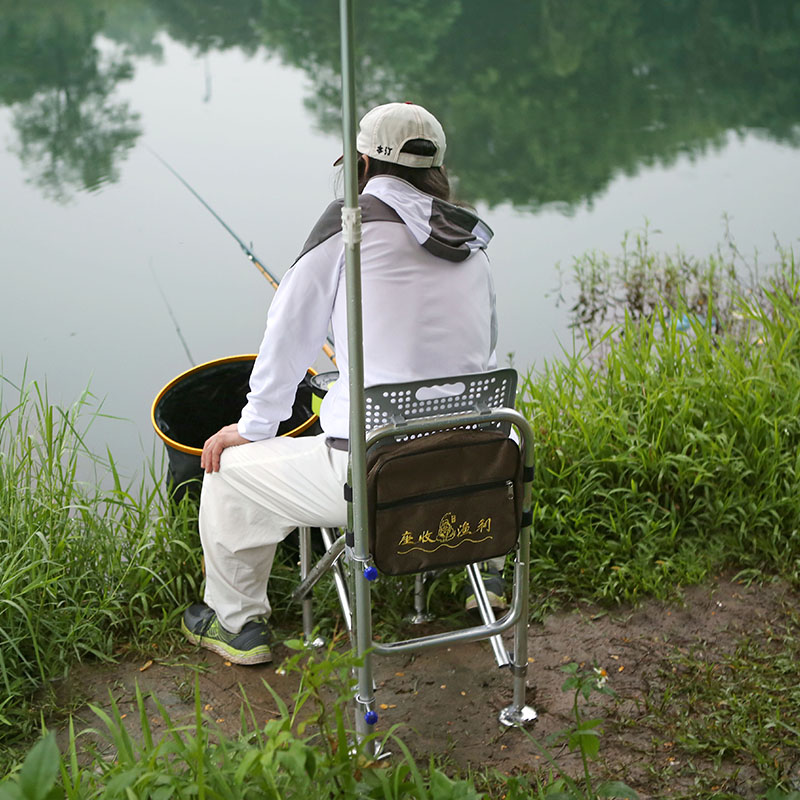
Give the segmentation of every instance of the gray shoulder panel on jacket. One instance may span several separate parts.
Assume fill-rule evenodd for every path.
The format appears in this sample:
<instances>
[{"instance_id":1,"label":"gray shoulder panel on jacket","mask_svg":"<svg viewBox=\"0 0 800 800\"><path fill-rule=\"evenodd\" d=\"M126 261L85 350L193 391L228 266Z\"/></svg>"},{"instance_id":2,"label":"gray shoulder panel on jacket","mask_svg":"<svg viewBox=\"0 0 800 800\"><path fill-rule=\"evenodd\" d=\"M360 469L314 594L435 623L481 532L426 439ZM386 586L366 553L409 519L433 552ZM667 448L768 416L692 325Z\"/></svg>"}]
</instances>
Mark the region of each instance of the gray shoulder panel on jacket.
<instances>
[{"instance_id":1,"label":"gray shoulder panel on jacket","mask_svg":"<svg viewBox=\"0 0 800 800\"><path fill-rule=\"evenodd\" d=\"M311 250L341 231L341 210L343 206L343 200L336 200L330 204L316 223L295 262ZM359 196L359 204L362 209L362 223L381 221L403 223L403 221L394 209L378 198L368 194Z\"/></svg>"}]
</instances>

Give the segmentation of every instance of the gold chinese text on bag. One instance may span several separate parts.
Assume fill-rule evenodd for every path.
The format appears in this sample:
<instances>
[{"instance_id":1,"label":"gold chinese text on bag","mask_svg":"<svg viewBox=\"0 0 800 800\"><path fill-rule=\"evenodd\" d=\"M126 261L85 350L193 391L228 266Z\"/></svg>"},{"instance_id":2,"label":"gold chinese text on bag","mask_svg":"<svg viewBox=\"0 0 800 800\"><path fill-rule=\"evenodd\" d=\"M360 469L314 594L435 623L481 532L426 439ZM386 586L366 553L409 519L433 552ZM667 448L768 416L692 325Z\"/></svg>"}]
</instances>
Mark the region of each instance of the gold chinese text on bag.
<instances>
[{"instance_id":1,"label":"gold chinese text on bag","mask_svg":"<svg viewBox=\"0 0 800 800\"><path fill-rule=\"evenodd\" d=\"M367 487L369 514L369 547L376 565L384 574L396 575L467 564L506 554L515 546L520 525L522 509L522 461L517 444L499 430L457 430L440 432L408 441L372 449L367 458Z\"/></svg>"}]
</instances>

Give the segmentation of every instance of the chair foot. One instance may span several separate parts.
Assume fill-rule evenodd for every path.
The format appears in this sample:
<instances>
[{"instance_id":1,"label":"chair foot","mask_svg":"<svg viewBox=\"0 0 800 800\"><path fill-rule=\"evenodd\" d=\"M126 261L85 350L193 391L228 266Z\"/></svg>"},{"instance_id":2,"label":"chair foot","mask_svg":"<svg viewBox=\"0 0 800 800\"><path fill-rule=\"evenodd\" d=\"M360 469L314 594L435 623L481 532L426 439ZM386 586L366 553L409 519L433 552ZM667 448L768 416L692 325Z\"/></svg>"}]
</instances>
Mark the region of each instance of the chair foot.
<instances>
[{"instance_id":1,"label":"chair foot","mask_svg":"<svg viewBox=\"0 0 800 800\"><path fill-rule=\"evenodd\" d=\"M435 615L425 612L418 612L408 616L406 619L411 624L418 625L427 623L435 619Z\"/></svg>"},{"instance_id":2,"label":"chair foot","mask_svg":"<svg viewBox=\"0 0 800 800\"><path fill-rule=\"evenodd\" d=\"M375 761L382 761L391 759L394 756L392 752L384 748L384 744L380 739L376 737L365 743L362 742L360 750L364 754L368 756ZM348 753L352 756L359 755L359 748L353 740L349 740L349 744Z\"/></svg>"},{"instance_id":3,"label":"chair foot","mask_svg":"<svg viewBox=\"0 0 800 800\"><path fill-rule=\"evenodd\" d=\"M323 637L319 636L314 637L304 636L304 642L305 646L310 647L317 649L322 648L326 646L326 641Z\"/></svg>"},{"instance_id":4,"label":"chair foot","mask_svg":"<svg viewBox=\"0 0 800 800\"><path fill-rule=\"evenodd\" d=\"M500 723L508 727L521 727L532 724L538 719L538 714L531 706L524 706L520 707L511 705L501 710L499 717Z\"/></svg>"}]
</instances>

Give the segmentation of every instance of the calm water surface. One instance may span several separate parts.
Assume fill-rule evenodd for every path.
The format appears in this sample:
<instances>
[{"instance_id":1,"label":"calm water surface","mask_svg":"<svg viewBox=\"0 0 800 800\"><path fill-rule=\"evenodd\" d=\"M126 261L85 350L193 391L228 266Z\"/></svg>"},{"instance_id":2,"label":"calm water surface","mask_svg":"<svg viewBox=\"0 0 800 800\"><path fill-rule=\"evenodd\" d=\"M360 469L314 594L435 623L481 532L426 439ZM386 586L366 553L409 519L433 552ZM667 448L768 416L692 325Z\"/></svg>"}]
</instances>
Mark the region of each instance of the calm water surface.
<instances>
[{"instance_id":1,"label":"calm water surface","mask_svg":"<svg viewBox=\"0 0 800 800\"><path fill-rule=\"evenodd\" d=\"M279 277L289 267L318 214L337 193L337 171L330 165L340 152L337 3L330 2L123 0L40 0L34 5L0 0L0 250L2 282L0 357L8 381L46 380L52 400L69 404L89 385L107 413L126 420L95 425L92 445L110 448L128 474L140 469L144 454L162 454L149 425L149 406L158 389L193 363L257 349L272 291L227 233L154 156L154 151L173 165ZM617 252L624 234L650 225L654 247L705 256L723 239L725 215L741 250L769 261L775 237L797 250L800 184L800 3L793 0L660 3L631 0L559 4L544 0L508 0L501 4L447 0L409 0L402 5L359 3L357 56L360 106L407 98L432 108L449 132L448 163L461 199L474 204L497 233L491 250L501 319L500 353L512 353L518 368L536 367L572 345L565 309L556 305L557 269L589 249Z\"/></svg>"}]
</instances>

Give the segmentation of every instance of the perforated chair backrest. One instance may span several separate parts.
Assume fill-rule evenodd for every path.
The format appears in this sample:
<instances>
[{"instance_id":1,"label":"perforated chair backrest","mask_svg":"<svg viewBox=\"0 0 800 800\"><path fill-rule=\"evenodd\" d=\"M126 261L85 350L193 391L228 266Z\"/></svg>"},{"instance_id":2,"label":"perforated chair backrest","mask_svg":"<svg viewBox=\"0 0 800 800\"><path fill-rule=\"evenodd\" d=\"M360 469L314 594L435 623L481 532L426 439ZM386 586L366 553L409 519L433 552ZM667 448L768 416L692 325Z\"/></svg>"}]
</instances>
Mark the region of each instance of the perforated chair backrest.
<instances>
[{"instance_id":1,"label":"perforated chair backrest","mask_svg":"<svg viewBox=\"0 0 800 800\"><path fill-rule=\"evenodd\" d=\"M408 420L504 407L513 408L515 403L517 380L515 369L507 368L488 372L416 381L400 384L384 384L365 389L365 418L367 431L389 424L398 424ZM500 429L508 433L511 425L500 421L490 421L486 426Z\"/></svg>"}]
</instances>

